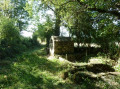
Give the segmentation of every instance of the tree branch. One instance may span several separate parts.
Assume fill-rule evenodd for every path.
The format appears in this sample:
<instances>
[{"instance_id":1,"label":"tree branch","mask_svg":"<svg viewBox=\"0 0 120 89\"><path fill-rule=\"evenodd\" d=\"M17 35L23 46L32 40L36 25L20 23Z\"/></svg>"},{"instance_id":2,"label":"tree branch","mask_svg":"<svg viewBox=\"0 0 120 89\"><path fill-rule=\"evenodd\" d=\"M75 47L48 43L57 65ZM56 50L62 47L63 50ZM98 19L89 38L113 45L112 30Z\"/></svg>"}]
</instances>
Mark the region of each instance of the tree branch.
<instances>
[{"instance_id":1,"label":"tree branch","mask_svg":"<svg viewBox=\"0 0 120 89\"><path fill-rule=\"evenodd\" d=\"M98 13L108 13L118 17L120 20L120 12L116 10L116 11L111 10L111 11L101 9L95 8L88 8L88 10L100 12Z\"/></svg>"},{"instance_id":2,"label":"tree branch","mask_svg":"<svg viewBox=\"0 0 120 89\"><path fill-rule=\"evenodd\" d=\"M75 2L73 1L68 1L62 4L56 4L51 1L52 4L55 5L59 6L63 6L71 2Z\"/></svg>"},{"instance_id":3,"label":"tree branch","mask_svg":"<svg viewBox=\"0 0 120 89\"><path fill-rule=\"evenodd\" d=\"M48 5L47 5L49 9L51 9L55 14L55 10Z\"/></svg>"},{"instance_id":4,"label":"tree branch","mask_svg":"<svg viewBox=\"0 0 120 89\"><path fill-rule=\"evenodd\" d=\"M118 17L119 20L120 18L120 13L118 9L117 11L117 7L120 7L120 5L118 5L116 6L116 10L107 10L94 7L96 8L89 8L88 9L88 5L83 3L84 2L80 2L80 0L77 0L77 1L80 5L84 5L87 9L91 11L96 11L100 13L109 13L110 14ZM86 6L87 6L87 7L86 7Z\"/></svg>"}]
</instances>

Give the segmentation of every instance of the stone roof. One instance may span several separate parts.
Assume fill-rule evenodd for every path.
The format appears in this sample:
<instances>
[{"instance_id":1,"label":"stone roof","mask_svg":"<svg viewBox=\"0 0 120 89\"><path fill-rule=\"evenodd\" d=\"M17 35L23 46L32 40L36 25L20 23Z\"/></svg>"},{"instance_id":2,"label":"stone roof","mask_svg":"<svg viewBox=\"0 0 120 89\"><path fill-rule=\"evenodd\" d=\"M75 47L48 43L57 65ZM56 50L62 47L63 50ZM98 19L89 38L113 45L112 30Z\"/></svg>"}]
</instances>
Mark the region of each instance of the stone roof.
<instances>
[{"instance_id":1,"label":"stone roof","mask_svg":"<svg viewBox=\"0 0 120 89\"><path fill-rule=\"evenodd\" d=\"M71 37L65 37L55 36L51 36L51 39L54 41L71 41Z\"/></svg>"}]
</instances>

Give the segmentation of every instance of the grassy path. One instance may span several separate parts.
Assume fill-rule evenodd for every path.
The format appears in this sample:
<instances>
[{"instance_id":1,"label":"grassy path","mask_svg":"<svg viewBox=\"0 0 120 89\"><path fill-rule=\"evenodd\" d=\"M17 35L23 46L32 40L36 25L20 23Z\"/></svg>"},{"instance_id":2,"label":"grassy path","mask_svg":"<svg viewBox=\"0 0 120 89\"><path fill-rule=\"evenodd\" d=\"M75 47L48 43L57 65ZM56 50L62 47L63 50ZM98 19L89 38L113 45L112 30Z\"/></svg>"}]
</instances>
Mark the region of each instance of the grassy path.
<instances>
[{"instance_id":1,"label":"grassy path","mask_svg":"<svg viewBox=\"0 0 120 89\"><path fill-rule=\"evenodd\" d=\"M65 65L67 64L61 62L56 59L50 60L48 60L45 52L44 47L43 48L39 48L32 51L26 52L16 57L14 62L8 61L7 61L2 65L0 65L0 88L13 89L60 89L64 87L65 88L70 87L68 88L73 87L71 84L67 84L61 77L61 73L65 71L65 70L68 65Z\"/></svg>"},{"instance_id":2,"label":"grassy path","mask_svg":"<svg viewBox=\"0 0 120 89\"><path fill-rule=\"evenodd\" d=\"M96 83L96 84L92 82L93 81L87 81L90 83L84 83L80 85L74 83L70 80L69 79L63 80L62 77L63 72L71 68L72 67L68 62L62 61L57 60L59 59L54 59L50 60L48 59L45 52L45 48L43 47L42 47L24 53L20 55L15 58L14 61L9 61L1 62L0 67L0 89L91 89L91 87L93 87L92 89L108 89L106 88L110 85L103 83L105 82L100 82ZM100 86L102 85L102 88L98 88L97 86ZM97 84L99 85L96 86L96 85Z\"/></svg>"}]
</instances>

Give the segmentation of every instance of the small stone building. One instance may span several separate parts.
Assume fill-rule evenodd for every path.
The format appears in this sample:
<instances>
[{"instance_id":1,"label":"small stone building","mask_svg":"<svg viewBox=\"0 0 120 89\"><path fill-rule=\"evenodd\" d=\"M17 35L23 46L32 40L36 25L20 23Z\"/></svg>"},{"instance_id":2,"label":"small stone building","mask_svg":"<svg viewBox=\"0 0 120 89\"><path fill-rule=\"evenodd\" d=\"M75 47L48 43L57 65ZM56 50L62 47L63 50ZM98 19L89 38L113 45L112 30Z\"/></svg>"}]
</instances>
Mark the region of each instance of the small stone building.
<instances>
[{"instance_id":1,"label":"small stone building","mask_svg":"<svg viewBox=\"0 0 120 89\"><path fill-rule=\"evenodd\" d=\"M58 54L59 55L70 54L74 53L74 42L70 40L72 39L69 37L65 37L55 36L51 36L49 47L50 54L53 55Z\"/></svg>"}]
</instances>

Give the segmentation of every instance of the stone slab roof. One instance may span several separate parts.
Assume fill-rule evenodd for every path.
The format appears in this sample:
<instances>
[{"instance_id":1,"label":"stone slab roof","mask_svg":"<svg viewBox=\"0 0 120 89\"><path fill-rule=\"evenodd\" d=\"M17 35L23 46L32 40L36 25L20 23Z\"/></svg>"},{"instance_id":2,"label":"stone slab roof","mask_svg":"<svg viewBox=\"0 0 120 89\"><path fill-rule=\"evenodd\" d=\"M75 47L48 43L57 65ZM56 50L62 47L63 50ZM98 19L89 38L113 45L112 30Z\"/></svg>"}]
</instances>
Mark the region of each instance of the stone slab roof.
<instances>
[{"instance_id":1,"label":"stone slab roof","mask_svg":"<svg viewBox=\"0 0 120 89\"><path fill-rule=\"evenodd\" d=\"M54 41L71 41L71 37L65 37L55 36L51 36L51 39Z\"/></svg>"}]
</instances>

